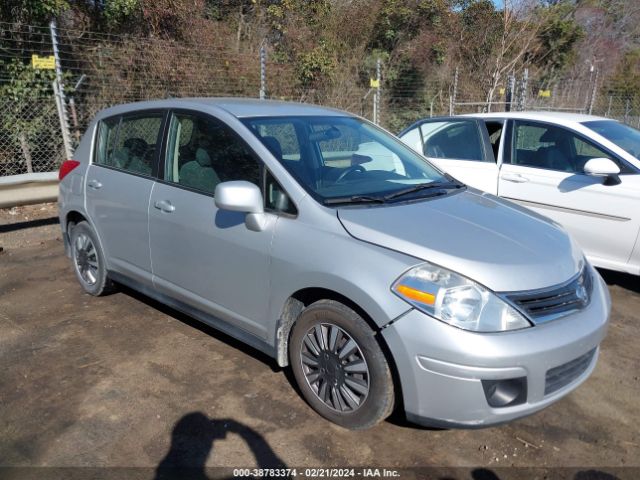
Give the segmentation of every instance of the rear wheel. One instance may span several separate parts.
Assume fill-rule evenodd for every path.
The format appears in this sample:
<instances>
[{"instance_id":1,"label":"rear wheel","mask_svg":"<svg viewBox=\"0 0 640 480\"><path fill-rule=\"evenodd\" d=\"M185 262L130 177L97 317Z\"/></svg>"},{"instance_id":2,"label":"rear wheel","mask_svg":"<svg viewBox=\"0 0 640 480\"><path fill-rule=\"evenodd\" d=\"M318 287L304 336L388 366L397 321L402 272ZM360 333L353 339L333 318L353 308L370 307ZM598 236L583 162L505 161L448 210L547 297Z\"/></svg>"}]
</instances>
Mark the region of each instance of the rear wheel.
<instances>
[{"instance_id":1,"label":"rear wheel","mask_svg":"<svg viewBox=\"0 0 640 480\"><path fill-rule=\"evenodd\" d=\"M108 278L104 256L96 236L92 228L85 220L73 226L69 234L71 251L71 257L74 267L75 274L83 289L88 293L92 295L97 296L109 293L113 290L113 282Z\"/></svg>"},{"instance_id":2,"label":"rear wheel","mask_svg":"<svg viewBox=\"0 0 640 480\"><path fill-rule=\"evenodd\" d=\"M350 308L338 302L330 300L320 300L303 310L294 326L290 341L290 363L298 385L307 401L318 413L335 423L350 429L362 429L370 427L383 420L392 412L394 401L393 381L386 358L371 329L360 315Z\"/></svg>"}]
</instances>

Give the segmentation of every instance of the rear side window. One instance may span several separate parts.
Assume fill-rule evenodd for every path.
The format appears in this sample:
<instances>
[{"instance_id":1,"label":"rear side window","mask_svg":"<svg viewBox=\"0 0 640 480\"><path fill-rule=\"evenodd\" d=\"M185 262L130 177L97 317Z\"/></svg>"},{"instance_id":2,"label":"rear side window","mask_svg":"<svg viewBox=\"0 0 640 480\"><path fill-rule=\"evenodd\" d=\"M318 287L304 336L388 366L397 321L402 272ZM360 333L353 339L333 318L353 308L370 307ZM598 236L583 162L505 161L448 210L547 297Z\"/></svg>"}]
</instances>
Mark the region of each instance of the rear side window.
<instances>
[{"instance_id":1,"label":"rear side window","mask_svg":"<svg viewBox=\"0 0 640 480\"><path fill-rule=\"evenodd\" d=\"M424 122L420 127L423 141L423 152L425 156L433 158L451 159L477 161L492 161L494 160L485 158L481 133L475 121L471 120L454 120Z\"/></svg>"},{"instance_id":2,"label":"rear side window","mask_svg":"<svg viewBox=\"0 0 640 480\"><path fill-rule=\"evenodd\" d=\"M160 113L130 115L106 119L100 122L99 128L97 152L95 159L95 163L143 175L151 175L158 150L158 142L164 116Z\"/></svg>"},{"instance_id":3,"label":"rear side window","mask_svg":"<svg viewBox=\"0 0 640 480\"><path fill-rule=\"evenodd\" d=\"M98 129L98 135L97 148L94 163L102 165L113 166L113 154L115 149L117 138L118 129L120 121L120 117L116 117L100 121Z\"/></svg>"}]
</instances>

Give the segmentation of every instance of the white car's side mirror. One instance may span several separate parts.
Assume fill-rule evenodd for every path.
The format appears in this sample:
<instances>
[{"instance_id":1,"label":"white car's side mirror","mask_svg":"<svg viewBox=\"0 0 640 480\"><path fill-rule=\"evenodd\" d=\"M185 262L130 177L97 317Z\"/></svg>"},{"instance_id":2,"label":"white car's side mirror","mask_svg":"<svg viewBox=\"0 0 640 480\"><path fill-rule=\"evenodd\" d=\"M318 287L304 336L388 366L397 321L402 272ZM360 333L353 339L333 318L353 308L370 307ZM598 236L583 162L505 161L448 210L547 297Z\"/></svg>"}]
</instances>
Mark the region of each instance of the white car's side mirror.
<instances>
[{"instance_id":1,"label":"white car's side mirror","mask_svg":"<svg viewBox=\"0 0 640 480\"><path fill-rule=\"evenodd\" d=\"M592 158L585 163L584 168L584 173L591 175L603 176L616 175L620 173L619 167L611 160L607 158Z\"/></svg>"},{"instance_id":2,"label":"white car's side mirror","mask_svg":"<svg viewBox=\"0 0 640 480\"><path fill-rule=\"evenodd\" d=\"M585 163L584 168L584 173L588 175L601 177L605 177L604 185L611 185L620 183L620 180L618 176L620 172L620 168L611 160L607 158L592 158Z\"/></svg>"}]
</instances>

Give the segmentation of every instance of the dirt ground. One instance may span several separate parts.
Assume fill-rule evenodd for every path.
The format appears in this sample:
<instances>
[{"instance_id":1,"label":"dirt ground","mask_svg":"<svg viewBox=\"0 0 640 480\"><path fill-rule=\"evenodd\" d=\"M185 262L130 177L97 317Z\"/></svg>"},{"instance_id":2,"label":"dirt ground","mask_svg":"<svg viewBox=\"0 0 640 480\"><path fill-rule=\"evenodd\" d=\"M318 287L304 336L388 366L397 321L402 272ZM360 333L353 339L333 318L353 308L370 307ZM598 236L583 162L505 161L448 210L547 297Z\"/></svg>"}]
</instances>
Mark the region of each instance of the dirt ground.
<instances>
[{"instance_id":1,"label":"dirt ground","mask_svg":"<svg viewBox=\"0 0 640 480\"><path fill-rule=\"evenodd\" d=\"M64 255L54 204L0 211L0 462L0 466L90 466L153 467L173 465L245 467L270 466L461 467L484 467L490 473L507 466L547 468L565 466L593 469L640 466L640 348L640 279L604 271L614 303L611 324L593 377L573 393L539 414L505 425L482 430L428 430L408 424L398 415L368 431L352 432L330 424L314 413L294 390L290 373L278 369L271 359L230 338L128 289L100 299L83 294ZM629 479L640 474L640 469L631 469ZM472 478L505 478L498 475Z\"/></svg>"}]
</instances>

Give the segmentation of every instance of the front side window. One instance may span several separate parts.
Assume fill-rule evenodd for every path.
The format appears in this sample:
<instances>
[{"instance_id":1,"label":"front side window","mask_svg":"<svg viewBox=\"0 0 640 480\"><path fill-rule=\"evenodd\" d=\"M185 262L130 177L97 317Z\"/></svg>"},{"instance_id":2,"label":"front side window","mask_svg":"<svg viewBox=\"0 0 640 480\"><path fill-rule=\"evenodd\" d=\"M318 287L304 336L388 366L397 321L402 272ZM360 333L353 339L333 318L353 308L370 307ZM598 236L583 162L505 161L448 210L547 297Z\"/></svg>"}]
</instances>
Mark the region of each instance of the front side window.
<instances>
[{"instance_id":1,"label":"front side window","mask_svg":"<svg viewBox=\"0 0 640 480\"><path fill-rule=\"evenodd\" d=\"M282 213L286 213L292 215L296 215L297 211L296 207L293 203L288 195L283 188L271 173L267 169L265 177L265 193L264 197L265 203L265 209L275 212Z\"/></svg>"},{"instance_id":2,"label":"front side window","mask_svg":"<svg viewBox=\"0 0 640 480\"><path fill-rule=\"evenodd\" d=\"M137 114L107 119L100 122L97 154L95 160L97 164L108 166L143 175L151 175L156 156L159 136L163 121L163 116L160 112L151 114Z\"/></svg>"},{"instance_id":3,"label":"front side window","mask_svg":"<svg viewBox=\"0 0 640 480\"><path fill-rule=\"evenodd\" d=\"M327 203L337 203L343 198L354 201L388 201L391 194L415 188L427 196L425 185L440 186L440 193L454 182L397 139L367 122L357 118L345 116L329 116L325 117L297 116L296 117L250 118L242 120L247 126L315 199ZM274 130L277 124L280 134Z\"/></svg>"},{"instance_id":4,"label":"front side window","mask_svg":"<svg viewBox=\"0 0 640 480\"><path fill-rule=\"evenodd\" d=\"M423 147L424 156L435 158L452 159L478 161L492 161L492 159L486 159L484 154L482 137L475 120L446 120L444 121L431 121L423 123L420 127L422 135Z\"/></svg>"},{"instance_id":5,"label":"front side window","mask_svg":"<svg viewBox=\"0 0 640 480\"><path fill-rule=\"evenodd\" d=\"M607 158L616 161L612 156L599 147L567 129L555 125L523 121L515 121L512 158L512 164L571 173L584 174L584 166L588 160L595 158Z\"/></svg>"},{"instance_id":6,"label":"front side window","mask_svg":"<svg viewBox=\"0 0 640 480\"><path fill-rule=\"evenodd\" d=\"M171 117L167 146L165 170L165 180L210 194L214 193L217 184L224 181L245 180L260 186L260 166L246 146L230 128L220 121L212 118L190 113L174 113Z\"/></svg>"},{"instance_id":7,"label":"front side window","mask_svg":"<svg viewBox=\"0 0 640 480\"><path fill-rule=\"evenodd\" d=\"M634 128L616 121L610 120L586 121L582 124L594 131L613 143L617 145L636 158L640 158L640 131Z\"/></svg>"}]
</instances>

